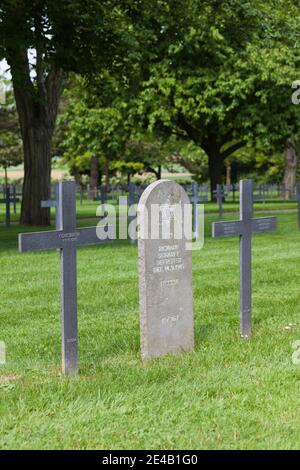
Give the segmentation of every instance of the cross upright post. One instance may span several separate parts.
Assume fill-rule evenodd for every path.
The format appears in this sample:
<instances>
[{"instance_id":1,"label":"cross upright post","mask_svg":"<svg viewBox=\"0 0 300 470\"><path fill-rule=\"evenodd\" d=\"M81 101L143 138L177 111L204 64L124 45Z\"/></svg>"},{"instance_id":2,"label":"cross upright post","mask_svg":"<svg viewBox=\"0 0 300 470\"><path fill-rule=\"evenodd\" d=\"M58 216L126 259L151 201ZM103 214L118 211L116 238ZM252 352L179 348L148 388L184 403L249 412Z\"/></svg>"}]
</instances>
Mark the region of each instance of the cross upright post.
<instances>
[{"instance_id":1,"label":"cross upright post","mask_svg":"<svg viewBox=\"0 0 300 470\"><path fill-rule=\"evenodd\" d=\"M223 211L222 202L223 204L224 191L221 184L217 184L216 190L213 192L217 199L219 215L219 219L221 222L223 215Z\"/></svg>"},{"instance_id":2,"label":"cross upright post","mask_svg":"<svg viewBox=\"0 0 300 470\"><path fill-rule=\"evenodd\" d=\"M298 206L298 230L300 230L300 182L297 182L296 187L296 195Z\"/></svg>"},{"instance_id":3,"label":"cross upright post","mask_svg":"<svg viewBox=\"0 0 300 470\"><path fill-rule=\"evenodd\" d=\"M241 200L240 207L240 219L243 225L242 230L242 234L240 237L240 309L241 331L243 336L251 336L252 324L252 278L251 274L252 270L252 259L251 255L252 241L252 226L251 228L253 214L252 185L252 181L246 180L240 185L240 196Z\"/></svg>"},{"instance_id":4,"label":"cross upright post","mask_svg":"<svg viewBox=\"0 0 300 470\"><path fill-rule=\"evenodd\" d=\"M198 237L198 186L197 182L193 182L192 184L192 188L193 194L192 193L193 207L193 235L196 240Z\"/></svg>"},{"instance_id":5,"label":"cross upright post","mask_svg":"<svg viewBox=\"0 0 300 470\"><path fill-rule=\"evenodd\" d=\"M253 184L251 180L242 180L240 183L240 220L236 221L228 221L213 223L212 228L212 237L239 236L240 240L240 313L241 333L242 337L250 337L252 332L252 277L251 270L252 258L251 247L252 233L260 233L275 230L277 225L277 217L271 217L253 219Z\"/></svg>"},{"instance_id":6,"label":"cross upright post","mask_svg":"<svg viewBox=\"0 0 300 470\"><path fill-rule=\"evenodd\" d=\"M11 201L10 194L10 188L11 187L7 186L6 191L6 226L9 227L10 225L11 220L10 213L10 205Z\"/></svg>"},{"instance_id":7,"label":"cross upright post","mask_svg":"<svg viewBox=\"0 0 300 470\"><path fill-rule=\"evenodd\" d=\"M57 231L29 233L19 235L19 252L40 251L54 249L60 249L61 269L61 313L62 335L62 373L70 376L78 374L78 342L77 319L77 280L76 257L77 247L108 242L108 240L99 239L97 235L96 227L84 228L76 228L76 188L74 182L60 182L57 191L58 200L57 209Z\"/></svg>"},{"instance_id":8,"label":"cross upright post","mask_svg":"<svg viewBox=\"0 0 300 470\"><path fill-rule=\"evenodd\" d=\"M54 207L56 210L56 228L58 231L60 217L59 214L60 207L59 202L59 186L58 183L55 187L55 199L51 199L43 201L41 201L41 208L50 208Z\"/></svg>"},{"instance_id":9,"label":"cross upright post","mask_svg":"<svg viewBox=\"0 0 300 470\"><path fill-rule=\"evenodd\" d=\"M12 198L10 192L10 188L8 185L5 189L5 197L2 199L0 199L0 203L5 203L6 209L6 227L9 228L11 223L11 218L10 205L13 201L14 204L20 200L14 195Z\"/></svg>"},{"instance_id":10,"label":"cross upright post","mask_svg":"<svg viewBox=\"0 0 300 470\"><path fill-rule=\"evenodd\" d=\"M13 200L14 214L18 213L17 212L17 198L16 185L14 185L13 188Z\"/></svg>"},{"instance_id":11,"label":"cross upright post","mask_svg":"<svg viewBox=\"0 0 300 470\"><path fill-rule=\"evenodd\" d=\"M80 206L84 205L83 204L83 188L80 184Z\"/></svg>"},{"instance_id":12,"label":"cross upright post","mask_svg":"<svg viewBox=\"0 0 300 470\"><path fill-rule=\"evenodd\" d=\"M130 234L130 243L131 245L135 245L136 241L134 234L135 234L135 226L136 210L135 205L137 201L136 200L136 192L135 194L136 189L134 184L130 183L128 187L129 195L128 201L129 207L129 217L128 219L130 231L129 236Z\"/></svg>"}]
</instances>

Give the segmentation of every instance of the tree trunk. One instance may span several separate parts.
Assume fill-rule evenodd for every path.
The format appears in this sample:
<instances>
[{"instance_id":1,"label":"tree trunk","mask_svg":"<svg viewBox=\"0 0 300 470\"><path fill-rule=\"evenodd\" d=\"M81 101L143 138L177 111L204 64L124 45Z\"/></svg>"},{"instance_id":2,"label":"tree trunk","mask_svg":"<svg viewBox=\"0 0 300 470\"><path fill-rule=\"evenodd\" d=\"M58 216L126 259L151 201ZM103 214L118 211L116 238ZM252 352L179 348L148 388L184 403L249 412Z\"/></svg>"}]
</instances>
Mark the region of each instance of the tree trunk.
<instances>
[{"instance_id":1,"label":"tree trunk","mask_svg":"<svg viewBox=\"0 0 300 470\"><path fill-rule=\"evenodd\" d=\"M295 145L293 139L289 138L286 143L285 158L285 169L284 174L283 187L282 198L285 200L290 200L292 196L296 183L297 176L297 172L298 158L296 154Z\"/></svg>"},{"instance_id":2,"label":"tree trunk","mask_svg":"<svg viewBox=\"0 0 300 470\"><path fill-rule=\"evenodd\" d=\"M223 173L223 159L220 151L218 147L214 147L207 151L208 157L209 174L211 191L211 200L216 202L216 196L214 192L217 188L218 184L222 185Z\"/></svg>"},{"instance_id":3,"label":"tree trunk","mask_svg":"<svg viewBox=\"0 0 300 470\"><path fill-rule=\"evenodd\" d=\"M51 186L51 148L52 132L39 122L28 127L27 131L23 136L24 160L24 175L23 192L20 224L44 226L50 225L50 209L46 210L41 208L41 201L49 199Z\"/></svg>"},{"instance_id":4,"label":"tree trunk","mask_svg":"<svg viewBox=\"0 0 300 470\"><path fill-rule=\"evenodd\" d=\"M49 198L51 187L51 144L56 120L63 81L62 69L54 67L46 71L43 64L42 55L37 48L36 65L36 79L34 84L31 78L26 46L10 49L7 59L11 69L12 80L23 144L24 158L24 176L23 193L20 222L27 225L42 226L50 224L50 209L41 209L41 200Z\"/></svg>"},{"instance_id":5,"label":"tree trunk","mask_svg":"<svg viewBox=\"0 0 300 470\"><path fill-rule=\"evenodd\" d=\"M162 171L162 167L160 164L158 167L157 176L157 180L160 180L161 178Z\"/></svg>"},{"instance_id":6,"label":"tree trunk","mask_svg":"<svg viewBox=\"0 0 300 470\"><path fill-rule=\"evenodd\" d=\"M90 185L91 189L94 189L98 187L99 179L99 160L97 156L92 156L90 162Z\"/></svg>"},{"instance_id":7,"label":"tree trunk","mask_svg":"<svg viewBox=\"0 0 300 470\"><path fill-rule=\"evenodd\" d=\"M105 181L106 185L109 185L110 181L109 166L109 161L106 157L105 159L104 169L105 171Z\"/></svg>"},{"instance_id":8,"label":"tree trunk","mask_svg":"<svg viewBox=\"0 0 300 470\"><path fill-rule=\"evenodd\" d=\"M226 185L230 186L231 184L231 164L232 163L228 162L226 164Z\"/></svg>"},{"instance_id":9,"label":"tree trunk","mask_svg":"<svg viewBox=\"0 0 300 470\"><path fill-rule=\"evenodd\" d=\"M76 170L75 170L73 175L75 180L76 185L78 186L82 185L82 175Z\"/></svg>"},{"instance_id":10,"label":"tree trunk","mask_svg":"<svg viewBox=\"0 0 300 470\"><path fill-rule=\"evenodd\" d=\"M5 193L6 195L6 191L8 186L8 175L7 168L6 165L4 169L5 171Z\"/></svg>"}]
</instances>

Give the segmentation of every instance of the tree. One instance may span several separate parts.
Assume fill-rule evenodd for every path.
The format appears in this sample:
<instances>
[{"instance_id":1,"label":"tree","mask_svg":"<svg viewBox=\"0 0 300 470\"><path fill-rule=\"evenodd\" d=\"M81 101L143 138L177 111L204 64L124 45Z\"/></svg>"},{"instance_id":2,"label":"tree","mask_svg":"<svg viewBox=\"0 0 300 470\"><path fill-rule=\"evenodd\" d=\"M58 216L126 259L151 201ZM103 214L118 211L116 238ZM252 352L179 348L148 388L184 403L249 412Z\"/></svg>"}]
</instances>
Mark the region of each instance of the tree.
<instances>
[{"instance_id":1,"label":"tree","mask_svg":"<svg viewBox=\"0 0 300 470\"><path fill-rule=\"evenodd\" d=\"M101 171L104 175L107 185L111 175L117 173L126 174L129 182L130 176L143 171L153 173L158 180L161 175L161 167L167 155L164 143L146 133L136 132L128 119L128 109L130 105L130 95L125 87L120 86L119 80L110 76L107 70L95 78L93 84L78 76L74 77L64 95L65 111L59 116L57 131L61 139L60 147L65 161L67 161L72 174L90 174L89 161L97 157ZM100 91L95 83L99 81Z\"/></svg>"},{"instance_id":2,"label":"tree","mask_svg":"<svg viewBox=\"0 0 300 470\"><path fill-rule=\"evenodd\" d=\"M0 59L5 57L10 67L24 150L24 179L21 218L21 223L33 225L46 225L50 223L50 212L40 209L40 200L50 197L51 145L65 74L70 71L81 73L92 73L104 64L116 68L121 72L120 63L126 61L128 49L126 30L126 15L132 2L112 0L65 0L61 3L54 0L2 0L0 7Z\"/></svg>"},{"instance_id":3,"label":"tree","mask_svg":"<svg viewBox=\"0 0 300 470\"><path fill-rule=\"evenodd\" d=\"M74 77L66 94L67 105L65 111L59 118L59 125L64 127L63 140L61 146L63 153L63 157L74 171L86 170L91 167L91 162L97 159L106 179L107 184L109 181L110 162L117 159L120 154L124 153L128 134L124 124L123 108L123 104L122 100L116 99L113 103L109 103L105 106L97 105L97 96L93 96L86 89L86 81L79 77Z\"/></svg>"},{"instance_id":4,"label":"tree","mask_svg":"<svg viewBox=\"0 0 300 470\"><path fill-rule=\"evenodd\" d=\"M19 126L12 91L5 83L5 87L6 89L4 102L0 104L0 167L4 168L5 172L5 184L8 185L7 169L11 166L19 165L23 161L23 156Z\"/></svg>"},{"instance_id":5,"label":"tree","mask_svg":"<svg viewBox=\"0 0 300 470\"><path fill-rule=\"evenodd\" d=\"M285 157L285 167L283 183L284 185L283 191L284 190L283 198L286 200L290 199L296 183L297 174L298 158L296 151L295 146L293 139L288 138L286 142Z\"/></svg>"},{"instance_id":6,"label":"tree","mask_svg":"<svg viewBox=\"0 0 300 470\"><path fill-rule=\"evenodd\" d=\"M222 183L224 163L228 157L235 154L249 142L254 146L258 138L283 146L287 137L294 135L299 131L299 118L296 107L291 105L291 84L295 77L296 67L299 60L298 34L300 14L298 8L290 1L267 2L258 0L252 2L228 1L196 1L168 2L168 8L161 21L160 28L153 27L152 31L159 45L157 54L153 54L138 93L132 112L140 123L158 135L176 135L180 138L192 141L207 153L209 172L212 193L218 183ZM185 14L180 16L179 7ZM181 21L176 25L178 16Z\"/></svg>"}]
</instances>

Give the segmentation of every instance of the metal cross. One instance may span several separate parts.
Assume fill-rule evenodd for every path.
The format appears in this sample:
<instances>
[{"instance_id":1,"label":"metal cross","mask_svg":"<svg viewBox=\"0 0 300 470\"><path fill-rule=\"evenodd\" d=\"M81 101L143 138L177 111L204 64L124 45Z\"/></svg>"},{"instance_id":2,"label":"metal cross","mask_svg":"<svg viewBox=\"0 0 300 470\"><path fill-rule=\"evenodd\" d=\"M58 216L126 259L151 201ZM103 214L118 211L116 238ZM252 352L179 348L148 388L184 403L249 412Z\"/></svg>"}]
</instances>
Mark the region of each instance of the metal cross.
<instances>
[{"instance_id":1,"label":"metal cross","mask_svg":"<svg viewBox=\"0 0 300 470\"><path fill-rule=\"evenodd\" d=\"M44 208L50 208L54 207L56 210L56 229L59 230L59 226L60 216L59 211L60 207L59 202L59 187L58 183L55 187L55 197L54 201L53 199L42 201L41 202L41 207Z\"/></svg>"},{"instance_id":2,"label":"metal cross","mask_svg":"<svg viewBox=\"0 0 300 470\"><path fill-rule=\"evenodd\" d=\"M217 200L219 212L219 218L220 222L222 220L223 212L222 204L225 193L224 190L220 184L217 184L216 190L213 191L214 197L215 195Z\"/></svg>"},{"instance_id":3,"label":"metal cross","mask_svg":"<svg viewBox=\"0 0 300 470\"><path fill-rule=\"evenodd\" d=\"M240 221L233 221L213 223L212 228L212 237L236 236L240 236L240 306L241 336L246 337L251 336L252 326L252 295L251 266L252 262L251 245L252 233L260 233L275 230L277 225L277 218L273 217L253 219L253 184L251 180L242 180L240 183Z\"/></svg>"},{"instance_id":4,"label":"metal cross","mask_svg":"<svg viewBox=\"0 0 300 470\"><path fill-rule=\"evenodd\" d=\"M296 194L293 198L293 200L296 200L298 204L298 230L300 230L300 182L297 182L296 187Z\"/></svg>"},{"instance_id":5,"label":"metal cross","mask_svg":"<svg viewBox=\"0 0 300 470\"><path fill-rule=\"evenodd\" d=\"M97 237L96 227L84 228L76 228L76 188L74 182L60 182L58 188L57 192L58 200L57 211L58 215L56 231L19 234L19 252L25 252L58 249L60 250L61 266L61 310L62 332L62 370L64 374L71 375L77 374L78 370L78 340L77 317L77 280L76 257L77 247L108 242L106 240L102 240Z\"/></svg>"},{"instance_id":6,"label":"metal cross","mask_svg":"<svg viewBox=\"0 0 300 470\"><path fill-rule=\"evenodd\" d=\"M16 198L15 191L14 193L12 197L11 198L10 192L10 188L8 185L6 188L6 197L2 199L0 199L0 203L5 203L6 205L6 226L7 228L10 227L11 220L10 213L10 204L13 203L15 207L16 202L19 202L19 200L20 199Z\"/></svg>"}]
</instances>

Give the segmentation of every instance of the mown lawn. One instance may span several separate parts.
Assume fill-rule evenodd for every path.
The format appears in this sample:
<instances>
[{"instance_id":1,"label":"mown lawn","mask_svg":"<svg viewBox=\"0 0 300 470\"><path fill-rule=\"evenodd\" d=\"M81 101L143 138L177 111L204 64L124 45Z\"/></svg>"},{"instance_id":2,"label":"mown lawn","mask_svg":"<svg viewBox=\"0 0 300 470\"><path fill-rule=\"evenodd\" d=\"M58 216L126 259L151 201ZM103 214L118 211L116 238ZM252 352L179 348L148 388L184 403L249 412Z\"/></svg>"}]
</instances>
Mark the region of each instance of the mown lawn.
<instances>
[{"instance_id":1,"label":"mown lawn","mask_svg":"<svg viewBox=\"0 0 300 470\"><path fill-rule=\"evenodd\" d=\"M300 388L300 367L292 363L292 343L300 338L300 233L297 229L297 215L293 214L279 214L279 227L277 233L256 235L253 240L253 294L254 334L252 340L240 340L239 335L239 279L238 242L237 238L213 240L210 235L211 214L206 219L206 241L202 251L193 253L193 272L196 346L194 352L162 358L144 365L140 361L139 340L137 250L126 242L117 242L109 246L78 249L78 279L80 374L77 379L67 380L60 376L60 327L59 260L57 252L18 255L17 246L17 233L24 230L14 224L9 230L0 225L0 339L7 344L7 364L0 367L0 449L52 448L109 449L162 449L235 448L242 449L299 448L300 424L299 404Z\"/></svg>"},{"instance_id":2,"label":"mown lawn","mask_svg":"<svg viewBox=\"0 0 300 470\"><path fill-rule=\"evenodd\" d=\"M293 201L285 201L273 199L275 200L257 201L254 203L254 207L257 212L272 211L297 211L297 202ZM82 206L80 203L80 198L77 194L77 215L78 219L82 219L95 218L97 208L101 206L101 202L97 201L87 200L84 198ZM235 203L229 199L227 202L223 203L223 212L232 214L235 213L239 214L239 207L238 194ZM218 205L214 202L204 202L205 212L208 214L214 214L218 212ZM20 212L21 204L17 202L17 213L14 215L13 204L11 204L11 221L14 223L18 222ZM3 224L5 219L5 204L0 203L0 229ZM115 207L117 212L116 201L108 201L108 203ZM52 209L52 217L54 221L55 212L54 209ZM0 199L2 198L2 194L0 194Z\"/></svg>"}]
</instances>

